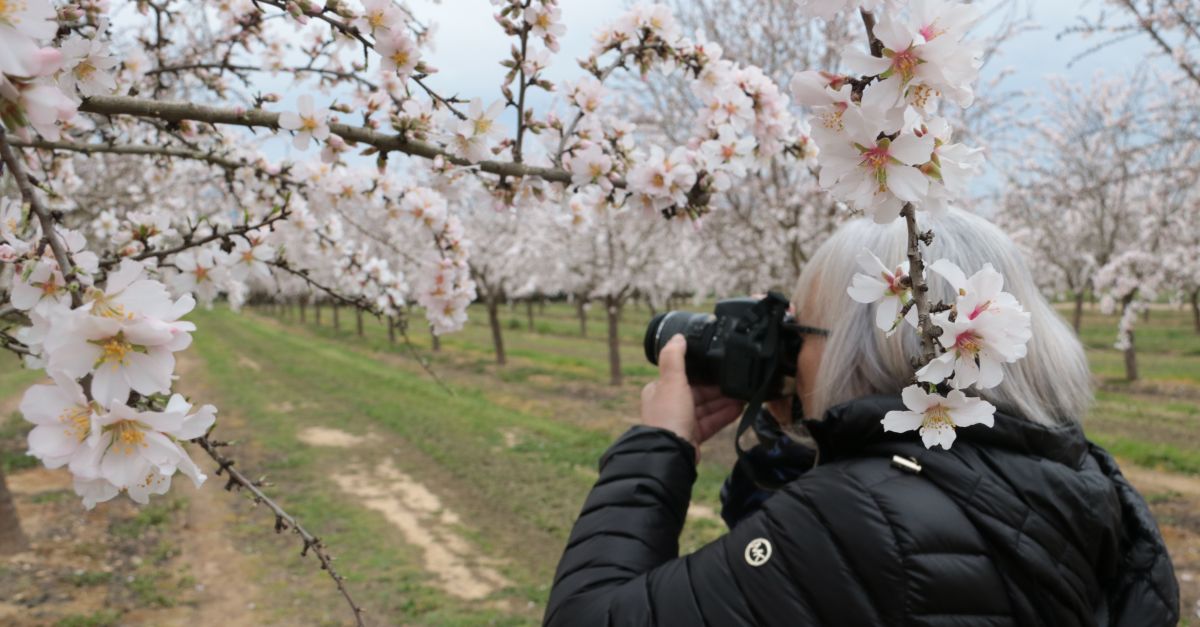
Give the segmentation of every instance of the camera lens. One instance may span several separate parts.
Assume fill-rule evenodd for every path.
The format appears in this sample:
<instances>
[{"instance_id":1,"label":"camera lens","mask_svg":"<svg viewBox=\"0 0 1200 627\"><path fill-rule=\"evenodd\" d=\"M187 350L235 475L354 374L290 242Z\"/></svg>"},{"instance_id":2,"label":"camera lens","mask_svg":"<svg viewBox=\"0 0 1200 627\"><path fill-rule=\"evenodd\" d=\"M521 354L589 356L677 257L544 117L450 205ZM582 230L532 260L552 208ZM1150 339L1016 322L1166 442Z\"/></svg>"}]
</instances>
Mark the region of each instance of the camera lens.
<instances>
[{"instance_id":1,"label":"camera lens","mask_svg":"<svg viewBox=\"0 0 1200 627\"><path fill-rule=\"evenodd\" d=\"M644 349L646 357L650 363L657 365L659 353L669 340L676 334L683 334L688 337L689 330L696 331L713 318L708 314L679 311L671 311L656 315L648 326L644 341ZM698 325L697 329L688 329L695 321Z\"/></svg>"}]
</instances>

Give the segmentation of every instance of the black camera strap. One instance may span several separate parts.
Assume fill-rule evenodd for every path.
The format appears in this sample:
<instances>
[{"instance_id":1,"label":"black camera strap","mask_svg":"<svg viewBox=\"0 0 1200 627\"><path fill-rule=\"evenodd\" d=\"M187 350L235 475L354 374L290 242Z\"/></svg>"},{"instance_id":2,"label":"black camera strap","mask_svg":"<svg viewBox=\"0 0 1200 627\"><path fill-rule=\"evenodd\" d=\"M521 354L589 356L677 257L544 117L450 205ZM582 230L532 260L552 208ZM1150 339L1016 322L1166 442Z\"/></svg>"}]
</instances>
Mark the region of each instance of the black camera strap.
<instances>
[{"instance_id":1,"label":"black camera strap","mask_svg":"<svg viewBox=\"0 0 1200 627\"><path fill-rule=\"evenodd\" d=\"M756 311L760 306L767 323L767 331L764 345L771 348L771 355L766 374L748 402L738 425L735 437L735 450L740 461L748 452L741 447L741 441L745 432L751 428L768 395L781 367L780 358L782 352L779 348L780 331L787 311L788 301L779 294L771 292L757 304ZM777 480L763 476L755 470L753 464L743 464L754 483L763 489L774 490L782 486Z\"/></svg>"}]
</instances>

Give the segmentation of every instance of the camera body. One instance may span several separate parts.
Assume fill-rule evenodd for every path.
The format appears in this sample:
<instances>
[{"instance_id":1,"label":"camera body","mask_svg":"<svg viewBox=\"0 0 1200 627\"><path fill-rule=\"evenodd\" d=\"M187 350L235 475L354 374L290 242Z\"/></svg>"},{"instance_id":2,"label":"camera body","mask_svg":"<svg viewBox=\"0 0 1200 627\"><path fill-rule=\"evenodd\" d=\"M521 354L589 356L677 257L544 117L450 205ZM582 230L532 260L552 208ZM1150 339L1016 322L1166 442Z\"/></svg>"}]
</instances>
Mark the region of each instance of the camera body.
<instances>
[{"instance_id":1,"label":"camera body","mask_svg":"<svg viewBox=\"0 0 1200 627\"><path fill-rule=\"evenodd\" d=\"M682 334L687 342L686 369L690 385L717 385L725 396L750 402L758 393L760 400L779 398L792 393L796 371L796 362L801 346L801 335L788 312L789 301L778 293L771 292L763 299L739 298L718 301L712 314L672 311L655 316L649 324L644 341L645 355L650 362L657 365L659 352L674 335Z\"/></svg>"}]
</instances>

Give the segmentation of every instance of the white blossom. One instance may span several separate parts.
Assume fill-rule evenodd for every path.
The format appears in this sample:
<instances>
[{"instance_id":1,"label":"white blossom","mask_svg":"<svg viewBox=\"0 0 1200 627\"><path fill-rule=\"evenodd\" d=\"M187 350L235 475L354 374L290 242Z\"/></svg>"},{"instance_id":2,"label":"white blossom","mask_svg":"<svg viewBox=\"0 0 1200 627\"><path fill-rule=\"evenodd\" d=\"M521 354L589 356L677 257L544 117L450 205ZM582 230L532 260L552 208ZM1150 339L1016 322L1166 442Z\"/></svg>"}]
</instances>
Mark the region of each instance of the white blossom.
<instances>
[{"instance_id":1,"label":"white blossom","mask_svg":"<svg viewBox=\"0 0 1200 627\"><path fill-rule=\"evenodd\" d=\"M956 438L956 428L980 424L990 427L994 424L995 406L984 400L967 396L958 390L953 390L945 397L935 393L928 393L918 385L912 385L902 390L902 399L908 411L889 411L882 420L883 430L891 432L905 432L917 429L927 449L937 445L948 451Z\"/></svg>"}]
</instances>

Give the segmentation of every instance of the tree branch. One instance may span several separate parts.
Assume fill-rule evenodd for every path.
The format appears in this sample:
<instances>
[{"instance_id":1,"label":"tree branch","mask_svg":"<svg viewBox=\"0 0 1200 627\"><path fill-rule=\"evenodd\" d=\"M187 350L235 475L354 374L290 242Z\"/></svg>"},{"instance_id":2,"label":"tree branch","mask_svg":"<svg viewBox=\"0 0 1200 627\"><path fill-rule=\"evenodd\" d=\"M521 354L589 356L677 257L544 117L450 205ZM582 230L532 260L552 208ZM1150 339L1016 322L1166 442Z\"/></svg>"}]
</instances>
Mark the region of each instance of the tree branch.
<instances>
[{"instance_id":1,"label":"tree branch","mask_svg":"<svg viewBox=\"0 0 1200 627\"><path fill-rule=\"evenodd\" d=\"M90 113L106 115L128 115L174 122L188 120L207 123L278 129L279 113L258 109L236 110L184 102L160 101L121 96L94 96L84 100L78 110ZM502 176L535 177L549 182L570 183L572 176L567 170L526 165L505 161L488 160L475 163L453 154L434 144L407 138L401 135L384 133L361 127L338 123L329 123L330 131L351 143L361 143L376 147L382 152L397 152L427 159L439 158L458 166L476 168L484 172ZM613 184L624 188L625 181L617 180Z\"/></svg>"},{"instance_id":2,"label":"tree branch","mask_svg":"<svg viewBox=\"0 0 1200 627\"><path fill-rule=\"evenodd\" d=\"M43 234L63 275L65 286L71 295L72 307L79 307L82 303L78 280L75 275L75 267L55 227L55 221L51 213L42 203L24 170L19 158L8 141L4 129L0 127L0 156L12 175L23 198L39 221Z\"/></svg>"},{"instance_id":3,"label":"tree branch","mask_svg":"<svg viewBox=\"0 0 1200 627\"><path fill-rule=\"evenodd\" d=\"M231 491L235 488L244 489L250 493L255 504L263 504L276 516L275 530L280 533L291 528L303 541L302 557L310 551L318 557L322 570L326 570L335 583L339 591L353 611L357 627L364 627L363 610L355 602L345 584L344 577L333 568L333 559L329 554L320 539L310 533L291 515L264 493L259 486L261 482L249 479L233 467L235 462L218 450L227 443L210 440L207 434L192 441L199 445L218 465L217 476L225 473L227 477L226 490Z\"/></svg>"}]
</instances>

